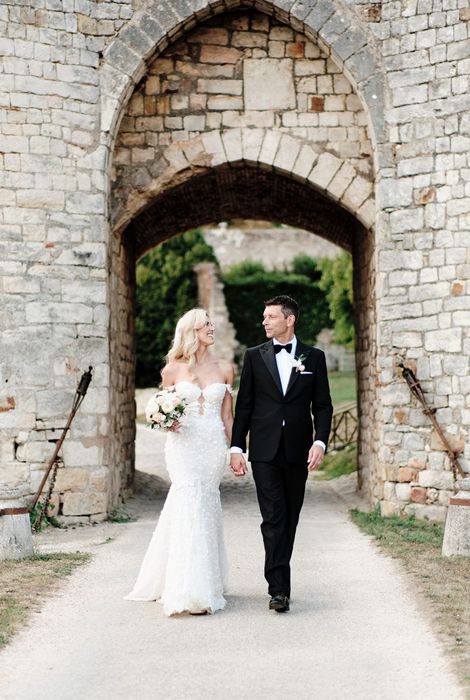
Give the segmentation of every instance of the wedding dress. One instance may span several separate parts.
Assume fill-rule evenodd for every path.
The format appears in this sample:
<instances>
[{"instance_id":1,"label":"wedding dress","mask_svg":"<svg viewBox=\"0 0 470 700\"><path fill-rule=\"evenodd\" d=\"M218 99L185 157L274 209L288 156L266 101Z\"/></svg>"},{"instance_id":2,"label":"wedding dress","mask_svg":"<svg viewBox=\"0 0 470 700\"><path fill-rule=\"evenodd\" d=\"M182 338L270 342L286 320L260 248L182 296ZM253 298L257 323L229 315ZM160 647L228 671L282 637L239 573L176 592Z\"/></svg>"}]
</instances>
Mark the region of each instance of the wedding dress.
<instances>
[{"instance_id":1,"label":"wedding dress","mask_svg":"<svg viewBox=\"0 0 470 700\"><path fill-rule=\"evenodd\" d=\"M166 466L171 479L171 486L157 525L144 558L135 586L126 599L143 601L160 600L167 616L185 611L194 612L205 610L212 613L225 607L223 593L226 583L227 567L224 543L219 484L227 462L227 447L224 426L221 417L221 407L226 391L232 391L228 385L214 382L203 389L190 381L182 381L175 384L175 392L188 402L179 432L168 432L165 449Z\"/></svg>"}]
</instances>

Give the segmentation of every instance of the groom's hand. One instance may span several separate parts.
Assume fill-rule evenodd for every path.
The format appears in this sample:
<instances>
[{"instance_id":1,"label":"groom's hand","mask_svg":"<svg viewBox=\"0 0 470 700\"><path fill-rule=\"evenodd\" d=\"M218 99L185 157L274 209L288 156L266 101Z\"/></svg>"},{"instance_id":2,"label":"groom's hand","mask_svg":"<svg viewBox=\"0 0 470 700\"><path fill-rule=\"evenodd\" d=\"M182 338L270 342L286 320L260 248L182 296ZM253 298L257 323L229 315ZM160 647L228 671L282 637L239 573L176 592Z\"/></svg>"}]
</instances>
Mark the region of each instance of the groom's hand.
<instances>
[{"instance_id":1,"label":"groom's hand","mask_svg":"<svg viewBox=\"0 0 470 700\"><path fill-rule=\"evenodd\" d=\"M230 459L230 468L235 476L244 476L247 472L247 466L243 454L237 453L232 453Z\"/></svg>"},{"instance_id":2,"label":"groom's hand","mask_svg":"<svg viewBox=\"0 0 470 700\"><path fill-rule=\"evenodd\" d=\"M308 458L308 470L312 471L319 467L323 459L325 452L322 446L317 444L313 444L309 451Z\"/></svg>"}]
</instances>

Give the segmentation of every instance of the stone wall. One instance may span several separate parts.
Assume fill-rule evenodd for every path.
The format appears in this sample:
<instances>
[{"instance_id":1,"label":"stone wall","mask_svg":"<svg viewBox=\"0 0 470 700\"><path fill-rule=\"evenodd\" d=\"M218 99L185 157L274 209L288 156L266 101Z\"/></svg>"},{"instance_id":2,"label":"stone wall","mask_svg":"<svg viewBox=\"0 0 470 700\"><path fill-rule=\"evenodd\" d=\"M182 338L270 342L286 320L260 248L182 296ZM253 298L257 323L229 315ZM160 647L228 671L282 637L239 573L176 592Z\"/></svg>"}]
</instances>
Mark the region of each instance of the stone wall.
<instances>
[{"instance_id":1,"label":"stone wall","mask_svg":"<svg viewBox=\"0 0 470 700\"><path fill-rule=\"evenodd\" d=\"M306 37L264 14L240 12L217 16L173 45L152 62L130 99L118 134L114 156L113 219L118 224L123 218L122 212L129 209L129 201L141 197L145 200L149 187L168 167L168 158L179 158L176 148L165 159L165 151L176 142L189 142L202 132L243 127L248 135L252 128L276 129L314 144L321 144L322 150L345 160L359 172L370 178L372 174L371 147L366 126L366 117L358 97L334 60Z\"/></svg>"},{"instance_id":2,"label":"stone wall","mask_svg":"<svg viewBox=\"0 0 470 700\"><path fill-rule=\"evenodd\" d=\"M203 232L206 242L212 246L222 271L226 271L234 265L247 260L254 261L261 261L267 269L284 269L289 267L296 256L303 254L308 255L314 259L323 258L334 258L341 252L340 248L326 240L308 232L284 226L274 228L270 225L259 222L255 227L253 222L248 222L244 225L228 225L223 221L218 227L206 227Z\"/></svg>"},{"instance_id":3,"label":"stone wall","mask_svg":"<svg viewBox=\"0 0 470 700\"><path fill-rule=\"evenodd\" d=\"M466 0L387 0L381 3L333 0L255 2L257 11L242 9L237 2L174 0L93 3L86 0L4 0L0 9L0 49L4 55L0 80L0 204L1 345L0 354L0 481L33 492L68 411L79 375L91 362L95 377L66 446L57 505L63 519L102 518L127 488L132 471L133 273L135 258L160 241L189 227L237 218L272 219L311 230L353 252L359 341L357 350L361 423L360 463L364 487L386 514L405 512L442 520L453 484L448 458L399 374L400 360L413 366L447 434L463 452L462 465L470 470L470 333L470 263L467 229L470 223L469 14Z\"/></svg>"}]
</instances>

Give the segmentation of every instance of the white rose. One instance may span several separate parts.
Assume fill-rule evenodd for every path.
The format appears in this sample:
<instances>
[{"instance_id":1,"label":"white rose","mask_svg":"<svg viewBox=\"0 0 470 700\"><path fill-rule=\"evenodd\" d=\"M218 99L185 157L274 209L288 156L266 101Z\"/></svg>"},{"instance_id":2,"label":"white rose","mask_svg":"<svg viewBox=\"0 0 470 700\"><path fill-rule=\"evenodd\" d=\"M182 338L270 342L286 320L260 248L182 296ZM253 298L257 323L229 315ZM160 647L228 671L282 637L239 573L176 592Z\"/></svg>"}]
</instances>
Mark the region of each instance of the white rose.
<instances>
[{"instance_id":1,"label":"white rose","mask_svg":"<svg viewBox=\"0 0 470 700\"><path fill-rule=\"evenodd\" d=\"M165 413L167 414L172 412L174 408L173 403L169 400L165 400L161 405L161 410Z\"/></svg>"}]
</instances>

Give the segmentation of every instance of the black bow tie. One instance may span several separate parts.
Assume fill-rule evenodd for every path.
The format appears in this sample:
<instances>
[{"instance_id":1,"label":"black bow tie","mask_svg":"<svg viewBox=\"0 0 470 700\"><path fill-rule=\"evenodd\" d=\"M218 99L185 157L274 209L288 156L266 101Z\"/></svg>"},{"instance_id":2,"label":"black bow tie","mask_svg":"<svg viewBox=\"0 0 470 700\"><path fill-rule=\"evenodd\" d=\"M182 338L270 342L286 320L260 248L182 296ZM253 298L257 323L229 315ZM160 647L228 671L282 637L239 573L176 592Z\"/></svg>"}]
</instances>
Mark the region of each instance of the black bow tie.
<instances>
[{"instance_id":1,"label":"black bow tie","mask_svg":"<svg viewBox=\"0 0 470 700\"><path fill-rule=\"evenodd\" d=\"M275 354L279 353L280 352L285 349L288 353L290 353L292 349L292 343L288 343L285 345L279 344L275 344L273 345Z\"/></svg>"}]
</instances>

